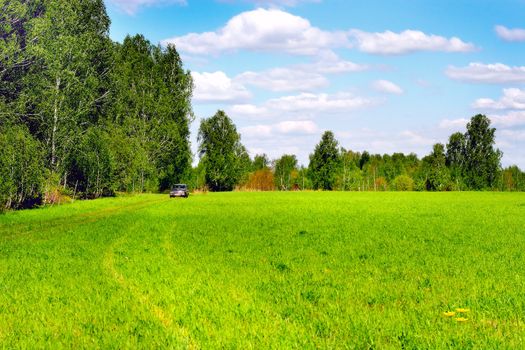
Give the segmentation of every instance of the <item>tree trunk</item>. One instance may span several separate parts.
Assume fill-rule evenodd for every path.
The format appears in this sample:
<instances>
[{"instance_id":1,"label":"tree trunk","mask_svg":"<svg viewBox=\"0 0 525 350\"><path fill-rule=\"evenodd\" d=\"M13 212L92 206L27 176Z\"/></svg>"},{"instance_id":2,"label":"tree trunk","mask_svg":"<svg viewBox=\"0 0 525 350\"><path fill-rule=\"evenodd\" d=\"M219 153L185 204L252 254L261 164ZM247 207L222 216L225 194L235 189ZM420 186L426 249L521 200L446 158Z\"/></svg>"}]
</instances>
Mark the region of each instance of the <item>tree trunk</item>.
<instances>
[{"instance_id":1,"label":"tree trunk","mask_svg":"<svg viewBox=\"0 0 525 350\"><path fill-rule=\"evenodd\" d=\"M58 109L59 103L59 94L61 81L60 77L57 76L56 80L55 91L54 111L53 116L53 121L51 139L51 168L54 168L56 164L56 136L58 128L58 117L59 107Z\"/></svg>"}]
</instances>

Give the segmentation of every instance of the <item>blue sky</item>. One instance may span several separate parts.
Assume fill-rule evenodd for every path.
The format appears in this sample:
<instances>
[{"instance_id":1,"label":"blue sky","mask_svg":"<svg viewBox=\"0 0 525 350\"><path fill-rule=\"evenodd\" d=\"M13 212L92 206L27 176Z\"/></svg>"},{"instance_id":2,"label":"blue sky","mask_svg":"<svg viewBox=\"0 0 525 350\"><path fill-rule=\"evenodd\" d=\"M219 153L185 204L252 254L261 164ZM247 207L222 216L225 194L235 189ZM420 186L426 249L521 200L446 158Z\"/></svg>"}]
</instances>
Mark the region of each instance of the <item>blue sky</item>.
<instances>
[{"instance_id":1,"label":"blue sky","mask_svg":"<svg viewBox=\"0 0 525 350\"><path fill-rule=\"evenodd\" d=\"M154 43L175 44L195 82L193 103L196 120L192 128L192 145L196 148L196 135L200 119L212 116L217 109L223 109L234 121L245 145L252 155L265 152L273 159L285 153L296 154L301 164L308 165L308 157L324 130L333 130L342 147L358 151L367 150L374 153L414 152L421 156L428 154L435 142L446 143L451 132L464 131L468 119L479 112L488 115L497 129L497 146L504 152L503 165L517 164L525 169L525 0L452 0L430 1L400 0L379 1L328 0L105 0L112 21L111 37L119 42L128 34L142 33Z\"/></svg>"}]
</instances>

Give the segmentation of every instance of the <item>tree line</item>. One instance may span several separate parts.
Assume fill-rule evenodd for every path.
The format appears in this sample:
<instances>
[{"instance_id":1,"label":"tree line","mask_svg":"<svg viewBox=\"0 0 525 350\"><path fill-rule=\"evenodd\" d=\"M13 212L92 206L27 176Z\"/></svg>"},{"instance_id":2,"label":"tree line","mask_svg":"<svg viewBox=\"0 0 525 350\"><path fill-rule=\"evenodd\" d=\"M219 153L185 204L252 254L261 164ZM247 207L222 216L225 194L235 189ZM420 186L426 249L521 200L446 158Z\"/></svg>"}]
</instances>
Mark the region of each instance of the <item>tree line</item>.
<instances>
[{"instance_id":1,"label":"tree line","mask_svg":"<svg viewBox=\"0 0 525 350\"><path fill-rule=\"evenodd\" d=\"M154 45L142 35L128 36L119 44L109 38L109 21L103 0L0 0L0 210L22 208L59 201L65 197L90 198L112 195L117 192L162 192L179 182L187 182L191 188L215 191L316 189L364 191L381 190L524 190L525 180L523 172L518 167L500 168L501 151L494 149L494 130L485 116L475 116L467 126L467 132L452 134L447 145L437 144L429 155L421 159L414 154L379 155L342 149L331 131L326 132L311 155L308 167L299 166L295 155L286 155L271 161L264 153L251 159L232 120L222 111L201 121L198 137L199 165L192 169L189 126L194 119L191 103L193 82L175 47Z\"/></svg>"},{"instance_id":2,"label":"tree line","mask_svg":"<svg viewBox=\"0 0 525 350\"><path fill-rule=\"evenodd\" d=\"M190 72L184 69L182 61L174 46L163 47L153 45L141 35L129 36L120 44L109 39L109 21L103 0L71 0L67 1L45 0L0 0L0 142L0 208L20 208L42 203L52 203L62 196L93 198L112 194L117 191L135 192L164 190L191 174L191 153L189 141L189 126L193 119L191 100L193 84Z\"/></svg>"},{"instance_id":3,"label":"tree line","mask_svg":"<svg viewBox=\"0 0 525 350\"><path fill-rule=\"evenodd\" d=\"M299 166L297 158L294 154L286 154L277 159L271 160L264 154L255 156L252 161L240 141L234 124L223 111L219 111L213 117L202 120L199 132L200 151L201 157L199 166L193 170L192 187L219 191L236 189L259 191L282 190L396 191L449 191L482 190L525 191L525 174L516 165L501 169L502 152L495 148L495 128L491 127L490 119L480 114L471 118L464 133L456 132L450 136L447 144L436 143L429 154L421 159L414 153L406 155L402 153L386 154L371 154L367 151L357 152L340 147L332 131L326 131L310 156L308 167Z\"/></svg>"}]
</instances>

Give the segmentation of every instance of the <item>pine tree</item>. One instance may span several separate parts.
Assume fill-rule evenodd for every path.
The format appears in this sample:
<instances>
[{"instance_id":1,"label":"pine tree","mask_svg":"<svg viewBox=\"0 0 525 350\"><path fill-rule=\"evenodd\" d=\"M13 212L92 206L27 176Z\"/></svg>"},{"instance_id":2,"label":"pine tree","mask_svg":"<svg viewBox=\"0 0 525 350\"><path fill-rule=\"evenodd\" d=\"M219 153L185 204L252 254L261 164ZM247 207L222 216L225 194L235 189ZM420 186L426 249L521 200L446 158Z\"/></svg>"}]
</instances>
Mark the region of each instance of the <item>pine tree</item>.
<instances>
[{"instance_id":1,"label":"pine tree","mask_svg":"<svg viewBox=\"0 0 525 350\"><path fill-rule=\"evenodd\" d=\"M326 131L322 136L320 143L315 148L314 153L310 155L309 172L314 189L332 190L335 185L337 168L339 167L340 159L338 148L338 143L335 139L334 134L330 131Z\"/></svg>"}]
</instances>

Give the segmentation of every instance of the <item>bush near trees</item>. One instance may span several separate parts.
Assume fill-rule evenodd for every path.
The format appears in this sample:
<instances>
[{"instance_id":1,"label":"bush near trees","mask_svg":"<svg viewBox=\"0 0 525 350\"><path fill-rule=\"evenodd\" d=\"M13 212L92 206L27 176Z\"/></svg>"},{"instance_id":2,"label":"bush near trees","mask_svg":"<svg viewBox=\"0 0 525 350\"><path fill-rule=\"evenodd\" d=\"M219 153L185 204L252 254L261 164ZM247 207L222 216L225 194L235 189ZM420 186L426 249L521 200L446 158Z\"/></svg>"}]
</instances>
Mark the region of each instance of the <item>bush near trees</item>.
<instances>
[{"instance_id":1,"label":"bush near trees","mask_svg":"<svg viewBox=\"0 0 525 350\"><path fill-rule=\"evenodd\" d=\"M257 170L249 174L248 180L243 187L244 189L252 191L271 191L275 190L275 180L274 175L271 169L267 168L262 168L264 169Z\"/></svg>"},{"instance_id":2,"label":"bush near trees","mask_svg":"<svg viewBox=\"0 0 525 350\"><path fill-rule=\"evenodd\" d=\"M393 181L393 189L397 191L413 191L414 187L414 180L410 177L406 175L398 175Z\"/></svg>"}]
</instances>

